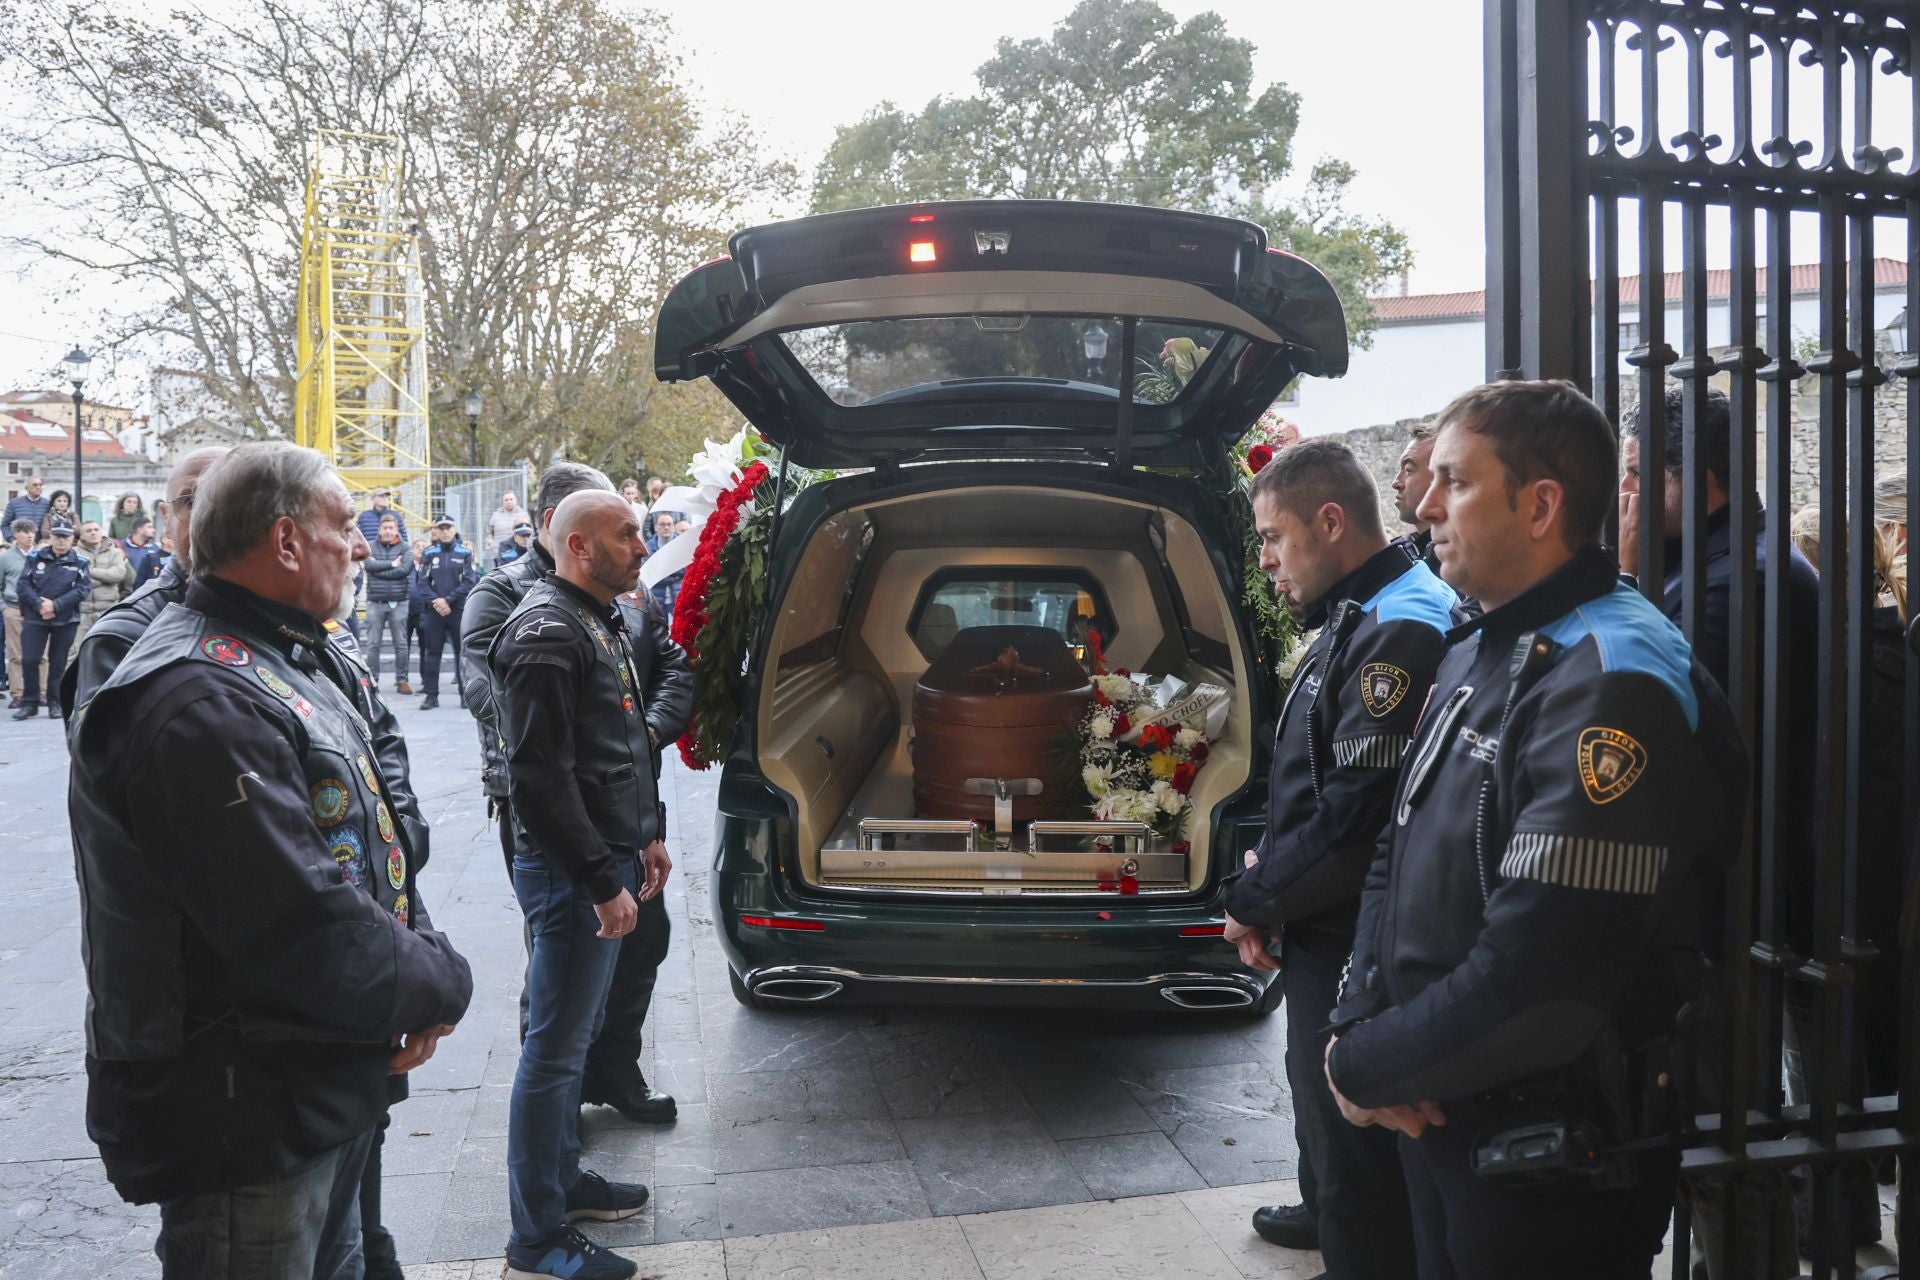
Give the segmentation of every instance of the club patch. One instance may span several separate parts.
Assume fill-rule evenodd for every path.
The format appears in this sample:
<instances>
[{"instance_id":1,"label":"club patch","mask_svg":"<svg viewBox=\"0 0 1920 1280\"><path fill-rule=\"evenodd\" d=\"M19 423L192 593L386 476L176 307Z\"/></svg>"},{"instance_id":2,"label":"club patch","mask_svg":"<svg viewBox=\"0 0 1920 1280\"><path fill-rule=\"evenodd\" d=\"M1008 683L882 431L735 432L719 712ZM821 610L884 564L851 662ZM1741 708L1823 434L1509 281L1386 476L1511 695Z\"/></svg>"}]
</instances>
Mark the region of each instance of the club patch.
<instances>
[{"instance_id":1,"label":"club patch","mask_svg":"<svg viewBox=\"0 0 1920 1280\"><path fill-rule=\"evenodd\" d=\"M390 886L397 890L404 889L406 880L406 860L403 852L397 845L389 848L387 855L387 876Z\"/></svg>"},{"instance_id":2,"label":"club patch","mask_svg":"<svg viewBox=\"0 0 1920 1280\"><path fill-rule=\"evenodd\" d=\"M200 647L203 654L214 661L235 668L247 667L252 661L252 655L248 646L236 638L223 635L211 635L202 640Z\"/></svg>"},{"instance_id":3,"label":"club patch","mask_svg":"<svg viewBox=\"0 0 1920 1280\"><path fill-rule=\"evenodd\" d=\"M1618 799L1632 787L1644 771L1649 757L1645 749L1634 737L1615 729L1593 726L1582 730L1578 738L1577 755L1580 778L1589 799L1598 806Z\"/></svg>"},{"instance_id":4,"label":"club patch","mask_svg":"<svg viewBox=\"0 0 1920 1280\"><path fill-rule=\"evenodd\" d=\"M376 803L376 825L383 841L391 844L395 837L394 824L389 809L383 800Z\"/></svg>"},{"instance_id":5,"label":"club patch","mask_svg":"<svg viewBox=\"0 0 1920 1280\"><path fill-rule=\"evenodd\" d=\"M294 687L286 680L278 674L265 667L255 667L256 676L267 689L279 697L290 702L297 696Z\"/></svg>"},{"instance_id":6,"label":"club patch","mask_svg":"<svg viewBox=\"0 0 1920 1280\"><path fill-rule=\"evenodd\" d=\"M408 923L410 912L407 894L402 893L396 896L393 907L393 912L397 921L403 924Z\"/></svg>"},{"instance_id":7,"label":"club patch","mask_svg":"<svg viewBox=\"0 0 1920 1280\"><path fill-rule=\"evenodd\" d=\"M622 705L624 712L628 715L634 715L636 708L634 700L631 696L623 696L622 701Z\"/></svg>"},{"instance_id":8,"label":"club patch","mask_svg":"<svg viewBox=\"0 0 1920 1280\"><path fill-rule=\"evenodd\" d=\"M1387 663L1371 663L1364 666L1360 672L1361 692L1363 704L1368 713L1375 718L1385 717L1401 703L1411 685L1411 677L1405 670Z\"/></svg>"},{"instance_id":9,"label":"club patch","mask_svg":"<svg viewBox=\"0 0 1920 1280\"><path fill-rule=\"evenodd\" d=\"M330 844L329 849L345 880L356 887L364 887L367 869L359 832L347 827L335 834Z\"/></svg>"},{"instance_id":10,"label":"club patch","mask_svg":"<svg viewBox=\"0 0 1920 1280\"><path fill-rule=\"evenodd\" d=\"M356 765L360 776L371 796L378 799L381 793L378 779L368 758L365 754L361 754L356 757Z\"/></svg>"},{"instance_id":11,"label":"club patch","mask_svg":"<svg viewBox=\"0 0 1920 1280\"><path fill-rule=\"evenodd\" d=\"M340 824L349 810L350 796L345 782L335 778L325 778L309 787L310 807L320 827L327 828Z\"/></svg>"}]
</instances>

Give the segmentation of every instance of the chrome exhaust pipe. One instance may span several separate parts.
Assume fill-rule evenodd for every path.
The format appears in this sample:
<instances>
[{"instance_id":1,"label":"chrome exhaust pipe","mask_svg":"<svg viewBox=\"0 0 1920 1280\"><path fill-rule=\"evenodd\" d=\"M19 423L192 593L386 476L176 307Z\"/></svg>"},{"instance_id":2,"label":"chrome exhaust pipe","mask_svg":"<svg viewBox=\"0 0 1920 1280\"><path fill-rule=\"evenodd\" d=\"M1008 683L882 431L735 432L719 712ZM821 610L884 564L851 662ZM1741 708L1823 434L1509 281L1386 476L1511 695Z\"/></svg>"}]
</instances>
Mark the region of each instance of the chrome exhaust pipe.
<instances>
[{"instance_id":1,"label":"chrome exhaust pipe","mask_svg":"<svg viewBox=\"0 0 1920 1280\"><path fill-rule=\"evenodd\" d=\"M823 1002L840 993L845 988L842 982L825 979L801 978L769 978L753 985L750 989L755 997L784 1003L807 1004Z\"/></svg>"},{"instance_id":2,"label":"chrome exhaust pipe","mask_svg":"<svg viewBox=\"0 0 1920 1280\"><path fill-rule=\"evenodd\" d=\"M1250 1007L1256 999L1249 991L1237 986L1170 985L1159 988L1161 996L1179 1008L1191 1010L1224 1010Z\"/></svg>"}]
</instances>

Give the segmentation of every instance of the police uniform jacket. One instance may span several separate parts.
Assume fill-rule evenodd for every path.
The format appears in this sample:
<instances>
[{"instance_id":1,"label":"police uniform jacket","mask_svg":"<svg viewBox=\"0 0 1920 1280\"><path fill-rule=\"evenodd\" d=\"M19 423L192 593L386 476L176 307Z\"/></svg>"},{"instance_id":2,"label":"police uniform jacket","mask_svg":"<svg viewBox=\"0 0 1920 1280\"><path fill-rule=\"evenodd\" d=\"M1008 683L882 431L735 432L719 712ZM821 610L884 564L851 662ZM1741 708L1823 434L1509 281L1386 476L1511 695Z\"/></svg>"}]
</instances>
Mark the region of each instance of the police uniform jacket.
<instances>
[{"instance_id":1,"label":"police uniform jacket","mask_svg":"<svg viewBox=\"0 0 1920 1280\"><path fill-rule=\"evenodd\" d=\"M1225 910L1241 922L1271 924L1305 922L1346 935L1350 933L1379 832L1385 824L1397 771L1445 648L1455 593L1397 545L1388 545L1332 588L1305 621L1320 632L1300 661L1280 713L1269 780L1268 821L1254 868L1236 873L1226 884Z\"/></svg>"},{"instance_id":2,"label":"police uniform jacket","mask_svg":"<svg viewBox=\"0 0 1920 1280\"><path fill-rule=\"evenodd\" d=\"M1592 547L1514 600L1455 631L1397 787L1391 820L1368 878L1355 946L1333 1025L1343 1029L1329 1063L1340 1093L1364 1107L1466 1099L1578 1059L1611 1026L1624 1046L1638 1045L1666 1030L1698 969L1696 895L1737 840L1748 766L1726 704L1669 620L1618 577L1607 555Z\"/></svg>"},{"instance_id":3,"label":"police uniform jacket","mask_svg":"<svg viewBox=\"0 0 1920 1280\"><path fill-rule=\"evenodd\" d=\"M72 547L64 555L56 554L50 545L37 550L29 560L18 584L18 599L23 621L56 627L78 622L79 608L93 587L87 561ZM51 619L43 619L40 614L42 600L52 600L56 608Z\"/></svg>"},{"instance_id":4,"label":"police uniform jacket","mask_svg":"<svg viewBox=\"0 0 1920 1280\"><path fill-rule=\"evenodd\" d=\"M83 957L88 983L88 1128L121 1195L139 1202L276 1180L308 1157L373 1128L387 1103L387 1066L396 1036L460 1019L472 994L468 965L428 920L365 719L322 671L327 641L315 619L223 582L198 582L156 619L77 717L69 801L80 893Z\"/></svg>"},{"instance_id":5,"label":"police uniform jacket","mask_svg":"<svg viewBox=\"0 0 1920 1280\"><path fill-rule=\"evenodd\" d=\"M681 651L661 634L656 615L641 612L648 635L630 636L631 610L616 604L606 606L553 574L534 584L497 633L488 654L505 751L516 846L522 852L553 858L599 904L617 896L622 886L614 864L615 853L636 854L665 833L656 782L659 746L667 740L661 728L684 724L691 702L691 680Z\"/></svg>"},{"instance_id":6,"label":"police uniform jacket","mask_svg":"<svg viewBox=\"0 0 1920 1280\"><path fill-rule=\"evenodd\" d=\"M420 603L426 608L436 599L445 599L456 613L461 609L478 578L472 548L457 540L449 544L433 542L423 552L416 580Z\"/></svg>"}]
</instances>

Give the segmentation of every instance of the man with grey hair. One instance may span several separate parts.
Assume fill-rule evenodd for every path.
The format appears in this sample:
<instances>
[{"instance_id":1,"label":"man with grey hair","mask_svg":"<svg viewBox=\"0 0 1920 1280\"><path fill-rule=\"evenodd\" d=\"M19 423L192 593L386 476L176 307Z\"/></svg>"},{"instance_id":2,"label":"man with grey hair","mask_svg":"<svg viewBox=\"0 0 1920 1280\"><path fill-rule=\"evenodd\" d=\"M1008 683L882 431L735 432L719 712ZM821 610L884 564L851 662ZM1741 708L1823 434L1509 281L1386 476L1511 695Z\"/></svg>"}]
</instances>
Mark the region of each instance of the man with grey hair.
<instances>
[{"instance_id":1,"label":"man with grey hair","mask_svg":"<svg viewBox=\"0 0 1920 1280\"><path fill-rule=\"evenodd\" d=\"M127 1201L160 1204L159 1256L167 1279L354 1277L363 1273L358 1196L373 1132L387 1106L387 1078L425 1061L466 1010L473 984L467 964L431 925L414 880L416 862L361 714L327 674L326 615L337 606L342 582L365 552L346 489L319 454L283 442L241 445L199 477L190 528L193 579L182 600L152 623L86 705L73 734L69 806L80 886L82 947L88 985L88 1128L116 1188Z\"/></svg>"},{"instance_id":2,"label":"man with grey hair","mask_svg":"<svg viewBox=\"0 0 1920 1280\"><path fill-rule=\"evenodd\" d=\"M9 709L18 709L23 701L24 683L22 660L24 645L18 595L19 583L35 550L37 524L25 517L17 517L6 528L11 541L0 551L0 605L4 605L4 636L8 686L10 697ZM41 679L44 688L47 673L42 663Z\"/></svg>"}]
</instances>

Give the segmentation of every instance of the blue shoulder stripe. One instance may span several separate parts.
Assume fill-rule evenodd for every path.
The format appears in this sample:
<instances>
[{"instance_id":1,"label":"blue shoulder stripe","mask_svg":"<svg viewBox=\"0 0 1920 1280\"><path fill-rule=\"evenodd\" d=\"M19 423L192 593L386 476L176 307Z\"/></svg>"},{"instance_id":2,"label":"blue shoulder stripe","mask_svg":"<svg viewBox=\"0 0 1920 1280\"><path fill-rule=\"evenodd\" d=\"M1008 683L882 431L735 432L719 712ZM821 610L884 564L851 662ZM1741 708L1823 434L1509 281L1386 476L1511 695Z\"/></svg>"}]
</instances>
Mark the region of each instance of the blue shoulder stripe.
<instances>
[{"instance_id":1,"label":"blue shoulder stripe","mask_svg":"<svg viewBox=\"0 0 1920 1280\"><path fill-rule=\"evenodd\" d=\"M1379 624L1402 620L1425 622L1444 634L1453 626L1452 611L1458 598L1453 589L1442 581L1423 562L1414 562L1409 569L1384 587L1363 605L1364 611L1376 613Z\"/></svg>"},{"instance_id":2,"label":"blue shoulder stripe","mask_svg":"<svg viewBox=\"0 0 1920 1280\"><path fill-rule=\"evenodd\" d=\"M1699 728L1698 701L1691 680L1691 649L1680 630L1636 589L1618 581L1610 593L1580 606L1539 631L1543 635L1569 648L1592 635L1604 671L1638 672L1652 677L1670 689L1692 729Z\"/></svg>"}]
</instances>

